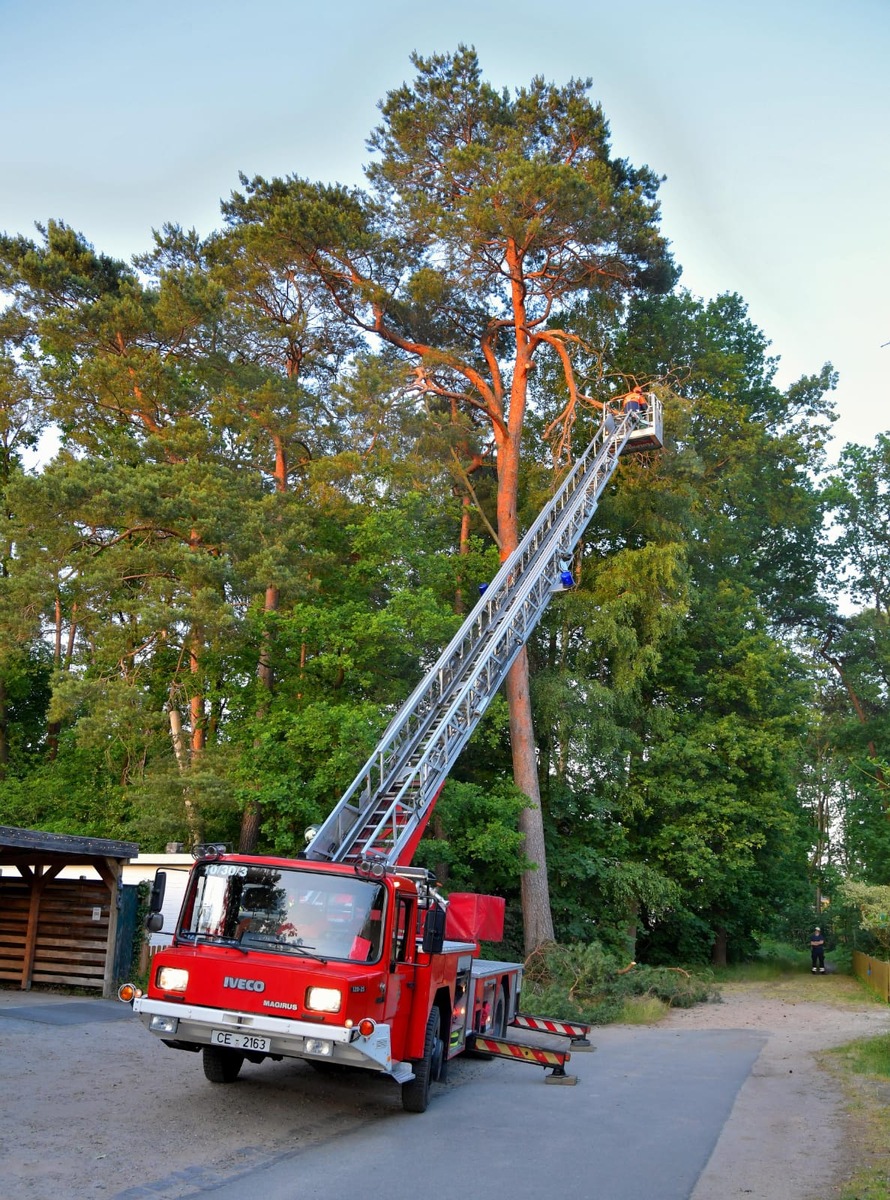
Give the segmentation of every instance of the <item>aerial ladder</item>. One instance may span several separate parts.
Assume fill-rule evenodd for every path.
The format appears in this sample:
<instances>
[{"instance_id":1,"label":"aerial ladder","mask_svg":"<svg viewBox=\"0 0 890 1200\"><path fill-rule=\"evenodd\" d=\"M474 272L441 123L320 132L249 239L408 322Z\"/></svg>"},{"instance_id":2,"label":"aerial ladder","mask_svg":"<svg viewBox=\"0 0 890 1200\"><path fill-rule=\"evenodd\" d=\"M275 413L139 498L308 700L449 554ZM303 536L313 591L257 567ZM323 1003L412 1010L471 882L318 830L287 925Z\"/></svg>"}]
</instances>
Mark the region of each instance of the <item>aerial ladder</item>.
<instances>
[{"instance_id":1,"label":"aerial ladder","mask_svg":"<svg viewBox=\"0 0 890 1200\"><path fill-rule=\"evenodd\" d=\"M661 400L650 394L645 411L606 412L602 425L513 553L504 562L447 648L391 721L370 758L325 821L314 830L303 852L306 859L355 864L369 870L408 866L451 769L555 593L574 586L571 566L576 548L622 455L662 448L663 412Z\"/></svg>"}]
</instances>

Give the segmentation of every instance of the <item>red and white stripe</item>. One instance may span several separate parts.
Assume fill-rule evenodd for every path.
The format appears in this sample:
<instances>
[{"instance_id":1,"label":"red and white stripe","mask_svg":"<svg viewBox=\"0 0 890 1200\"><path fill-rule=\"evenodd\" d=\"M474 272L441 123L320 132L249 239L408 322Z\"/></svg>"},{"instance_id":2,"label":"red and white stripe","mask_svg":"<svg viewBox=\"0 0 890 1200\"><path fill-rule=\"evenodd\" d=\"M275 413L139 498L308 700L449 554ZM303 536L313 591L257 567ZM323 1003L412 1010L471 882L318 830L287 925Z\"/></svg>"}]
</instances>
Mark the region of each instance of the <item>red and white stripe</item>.
<instances>
[{"instance_id":1,"label":"red and white stripe","mask_svg":"<svg viewBox=\"0 0 890 1200\"><path fill-rule=\"evenodd\" d=\"M585 1038L591 1029L589 1024L565 1022L549 1019L516 1014L510 1026L576 1038Z\"/></svg>"},{"instance_id":2,"label":"red and white stripe","mask_svg":"<svg viewBox=\"0 0 890 1200\"><path fill-rule=\"evenodd\" d=\"M476 1034L473 1043L473 1049L534 1064L563 1068L571 1056L567 1051L554 1051L512 1042L489 1038Z\"/></svg>"}]
</instances>

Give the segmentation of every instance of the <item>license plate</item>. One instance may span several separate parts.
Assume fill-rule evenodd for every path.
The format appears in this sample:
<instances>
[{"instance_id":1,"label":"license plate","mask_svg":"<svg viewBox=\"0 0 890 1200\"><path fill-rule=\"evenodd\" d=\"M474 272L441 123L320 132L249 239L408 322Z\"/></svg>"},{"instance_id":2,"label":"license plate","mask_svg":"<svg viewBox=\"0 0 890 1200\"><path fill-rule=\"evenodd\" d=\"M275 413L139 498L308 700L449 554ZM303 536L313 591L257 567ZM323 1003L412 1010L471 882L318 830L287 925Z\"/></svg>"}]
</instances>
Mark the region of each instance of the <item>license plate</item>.
<instances>
[{"instance_id":1,"label":"license plate","mask_svg":"<svg viewBox=\"0 0 890 1200\"><path fill-rule=\"evenodd\" d=\"M266 1052L270 1050L271 1038L242 1033L238 1033L219 1030L214 1030L211 1034L211 1044L235 1049L251 1051Z\"/></svg>"}]
</instances>

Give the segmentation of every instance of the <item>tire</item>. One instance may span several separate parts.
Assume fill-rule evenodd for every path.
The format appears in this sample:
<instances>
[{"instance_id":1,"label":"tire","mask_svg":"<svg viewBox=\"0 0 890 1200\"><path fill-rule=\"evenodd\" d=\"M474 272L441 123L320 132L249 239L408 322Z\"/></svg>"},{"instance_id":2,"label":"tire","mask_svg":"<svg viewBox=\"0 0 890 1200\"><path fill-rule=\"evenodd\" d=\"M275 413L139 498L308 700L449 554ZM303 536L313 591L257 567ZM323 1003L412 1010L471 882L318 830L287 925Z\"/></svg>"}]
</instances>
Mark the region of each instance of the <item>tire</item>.
<instances>
[{"instance_id":1,"label":"tire","mask_svg":"<svg viewBox=\"0 0 890 1200\"><path fill-rule=\"evenodd\" d=\"M444 1059L444 1045L440 1036L440 1016L438 1008L433 1007L428 1018L425 1037L423 1058L413 1062L415 1078L401 1087L402 1105L405 1111L415 1113L424 1113L428 1107L431 1083L440 1078Z\"/></svg>"},{"instance_id":2,"label":"tire","mask_svg":"<svg viewBox=\"0 0 890 1200\"><path fill-rule=\"evenodd\" d=\"M203 1068L205 1076L211 1083L231 1083L237 1078L244 1060L244 1055L237 1051L215 1046L204 1046L202 1052Z\"/></svg>"}]
</instances>

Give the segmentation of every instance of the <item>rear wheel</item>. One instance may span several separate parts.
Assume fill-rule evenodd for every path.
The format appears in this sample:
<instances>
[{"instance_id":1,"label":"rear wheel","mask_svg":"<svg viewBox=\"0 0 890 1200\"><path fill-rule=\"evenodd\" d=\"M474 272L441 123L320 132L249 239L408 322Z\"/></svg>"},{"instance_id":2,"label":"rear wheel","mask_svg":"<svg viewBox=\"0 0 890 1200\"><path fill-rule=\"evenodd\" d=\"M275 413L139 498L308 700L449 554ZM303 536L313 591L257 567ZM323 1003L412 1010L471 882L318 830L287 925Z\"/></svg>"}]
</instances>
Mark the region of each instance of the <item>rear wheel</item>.
<instances>
[{"instance_id":1,"label":"rear wheel","mask_svg":"<svg viewBox=\"0 0 890 1200\"><path fill-rule=\"evenodd\" d=\"M203 1068L206 1078L212 1083L230 1083L236 1079L240 1071L244 1058L243 1054L238 1051L215 1046L204 1046L202 1054Z\"/></svg>"},{"instance_id":2,"label":"rear wheel","mask_svg":"<svg viewBox=\"0 0 890 1200\"><path fill-rule=\"evenodd\" d=\"M440 1036L440 1016L438 1008L434 1007L429 1016L426 1029L423 1058L413 1063L415 1078L402 1086L402 1103L405 1111L419 1113L425 1112L429 1102L430 1084L441 1077L444 1055L444 1046Z\"/></svg>"}]
</instances>

